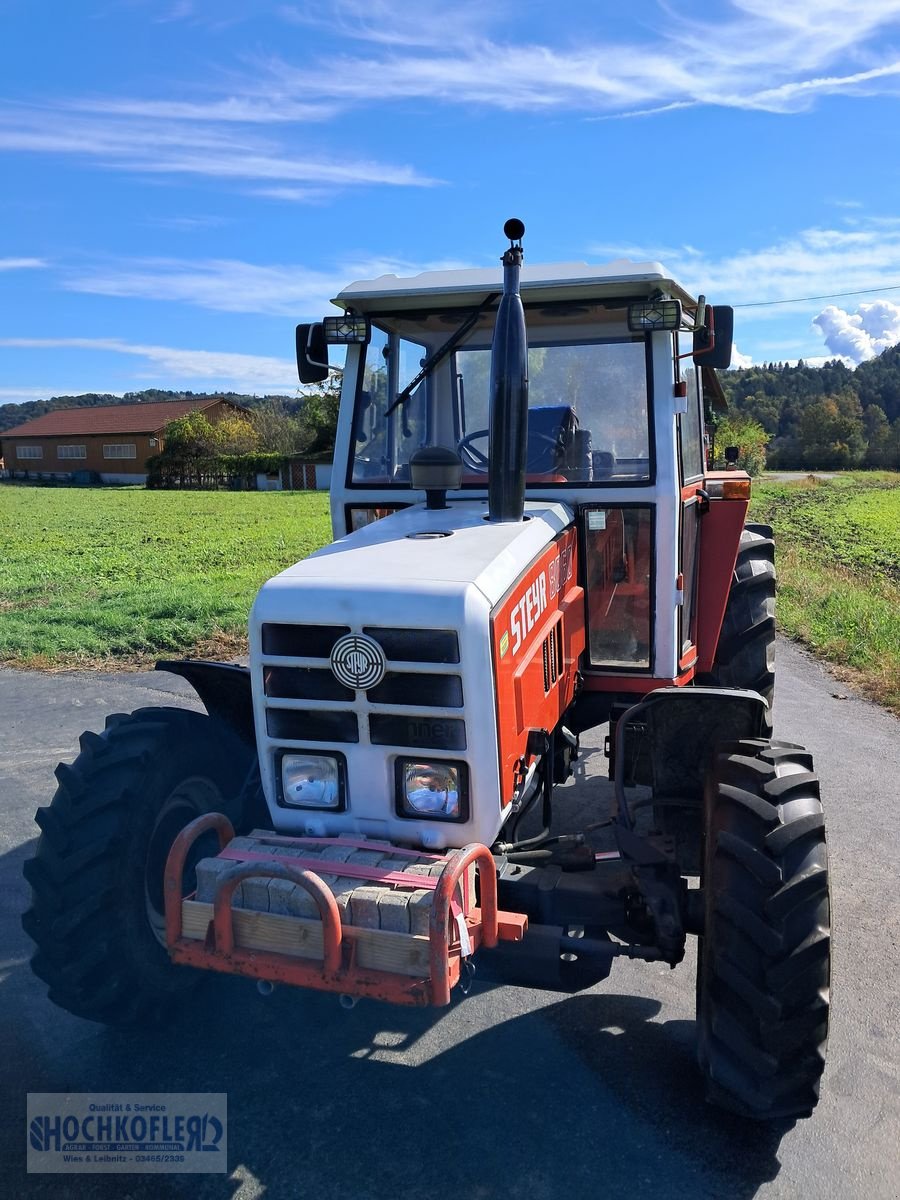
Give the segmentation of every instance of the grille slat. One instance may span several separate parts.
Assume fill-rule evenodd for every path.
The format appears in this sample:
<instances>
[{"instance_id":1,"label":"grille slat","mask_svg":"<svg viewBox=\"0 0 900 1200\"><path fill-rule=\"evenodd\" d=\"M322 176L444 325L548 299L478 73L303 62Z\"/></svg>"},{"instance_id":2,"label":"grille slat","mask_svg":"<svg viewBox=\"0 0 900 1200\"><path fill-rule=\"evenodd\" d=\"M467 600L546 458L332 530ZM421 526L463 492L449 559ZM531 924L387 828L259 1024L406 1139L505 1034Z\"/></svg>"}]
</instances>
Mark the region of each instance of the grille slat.
<instances>
[{"instance_id":1,"label":"grille slat","mask_svg":"<svg viewBox=\"0 0 900 1200\"><path fill-rule=\"evenodd\" d=\"M279 699L312 700L336 700L352 702L356 694L339 682L330 670L288 667L273 667L269 666L264 668L264 689L267 696Z\"/></svg>"},{"instance_id":2,"label":"grille slat","mask_svg":"<svg viewBox=\"0 0 900 1200\"><path fill-rule=\"evenodd\" d=\"M337 640L350 632L349 626L297 625L265 623L262 627L262 649L264 655L300 658L317 658L328 659Z\"/></svg>"},{"instance_id":3,"label":"grille slat","mask_svg":"<svg viewBox=\"0 0 900 1200\"><path fill-rule=\"evenodd\" d=\"M268 708L266 712L267 731L270 738L300 742L311 741L346 743L359 743L359 731L356 713L322 710L295 710Z\"/></svg>"},{"instance_id":4,"label":"grille slat","mask_svg":"<svg viewBox=\"0 0 900 1200\"><path fill-rule=\"evenodd\" d=\"M460 662L458 636L454 630L399 629L380 627L364 627L363 632L378 642L389 660L414 662L445 663L456 663Z\"/></svg>"},{"instance_id":5,"label":"grille slat","mask_svg":"<svg viewBox=\"0 0 900 1200\"><path fill-rule=\"evenodd\" d=\"M408 674L400 672L388 672L380 683L366 692L369 703L448 708L461 708L463 703L462 681L459 675Z\"/></svg>"},{"instance_id":6,"label":"grille slat","mask_svg":"<svg viewBox=\"0 0 900 1200\"><path fill-rule=\"evenodd\" d=\"M415 715L372 714L369 718L369 731L371 744L416 748L414 749L462 750L466 749L465 723L458 719L438 717L429 714Z\"/></svg>"}]
</instances>

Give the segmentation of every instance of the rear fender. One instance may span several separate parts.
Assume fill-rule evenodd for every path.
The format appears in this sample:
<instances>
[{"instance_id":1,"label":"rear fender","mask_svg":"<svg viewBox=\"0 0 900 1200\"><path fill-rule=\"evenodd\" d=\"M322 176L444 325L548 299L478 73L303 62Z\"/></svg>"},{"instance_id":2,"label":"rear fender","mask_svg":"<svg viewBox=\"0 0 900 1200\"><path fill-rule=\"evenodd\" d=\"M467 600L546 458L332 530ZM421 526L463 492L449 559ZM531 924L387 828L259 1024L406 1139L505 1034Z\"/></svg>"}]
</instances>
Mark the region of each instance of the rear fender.
<instances>
[{"instance_id":1,"label":"rear fender","mask_svg":"<svg viewBox=\"0 0 900 1200\"><path fill-rule=\"evenodd\" d=\"M222 722L251 747L255 747L255 738L250 669L242 666L199 660L163 660L155 663L155 669L180 676L191 684L210 716Z\"/></svg>"}]
</instances>

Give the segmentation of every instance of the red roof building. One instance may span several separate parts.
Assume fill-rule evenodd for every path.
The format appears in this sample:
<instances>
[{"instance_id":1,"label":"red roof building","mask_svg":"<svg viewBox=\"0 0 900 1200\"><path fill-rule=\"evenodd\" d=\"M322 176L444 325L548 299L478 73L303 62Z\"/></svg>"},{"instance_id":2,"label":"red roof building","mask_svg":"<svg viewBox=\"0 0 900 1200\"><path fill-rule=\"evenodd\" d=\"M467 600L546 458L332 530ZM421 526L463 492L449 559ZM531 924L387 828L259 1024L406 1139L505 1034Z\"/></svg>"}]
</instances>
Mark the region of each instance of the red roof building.
<instances>
[{"instance_id":1,"label":"red roof building","mask_svg":"<svg viewBox=\"0 0 900 1200\"><path fill-rule=\"evenodd\" d=\"M12 477L67 477L76 471L94 471L106 482L143 483L147 474L146 460L164 449L164 428L172 421L199 409L213 423L230 413L244 413L244 409L230 401L212 398L60 409L4 431L0 437L0 447L5 465Z\"/></svg>"}]
</instances>

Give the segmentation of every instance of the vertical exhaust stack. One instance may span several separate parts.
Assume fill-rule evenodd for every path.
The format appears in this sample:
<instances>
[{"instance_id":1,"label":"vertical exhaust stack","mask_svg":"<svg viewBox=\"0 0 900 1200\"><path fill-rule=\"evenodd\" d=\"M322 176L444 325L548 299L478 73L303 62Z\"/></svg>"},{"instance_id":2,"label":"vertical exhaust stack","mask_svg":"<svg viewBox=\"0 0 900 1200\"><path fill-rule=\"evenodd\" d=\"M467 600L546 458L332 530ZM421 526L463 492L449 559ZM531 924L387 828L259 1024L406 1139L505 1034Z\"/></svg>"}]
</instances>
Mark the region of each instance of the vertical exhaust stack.
<instances>
[{"instance_id":1,"label":"vertical exhaust stack","mask_svg":"<svg viewBox=\"0 0 900 1200\"><path fill-rule=\"evenodd\" d=\"M528 411L527 340L524 309L519 290L520 270L523 259L522 239L525 224L514 218L504 224L504 232L512 244L502 257L504 269L503 292L498 309L492 345L489 435L489 477L488 486L489 520L494 521L522 521L524 509Z\"/></svg>"}]
</instances>

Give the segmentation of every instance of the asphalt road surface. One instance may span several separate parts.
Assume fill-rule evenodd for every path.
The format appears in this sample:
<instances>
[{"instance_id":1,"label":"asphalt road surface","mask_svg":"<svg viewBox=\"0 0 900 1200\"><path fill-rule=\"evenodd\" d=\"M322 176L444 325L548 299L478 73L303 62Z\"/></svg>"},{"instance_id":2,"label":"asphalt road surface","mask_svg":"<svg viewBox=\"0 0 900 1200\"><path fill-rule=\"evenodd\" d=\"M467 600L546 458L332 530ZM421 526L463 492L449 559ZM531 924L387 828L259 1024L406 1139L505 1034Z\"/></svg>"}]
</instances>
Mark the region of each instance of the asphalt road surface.
<instances>
[{"instance_id":1,"label":"asphalt road surface","mask_svg":"<svg viewBox=\"0 0 900 1200\"><path fill-rule=\"evenodd\" d=\"M161 702L200 707L184 683L160 675L33 674L0 670L0 826L0 1139L2 1195L13 1197L151 1198L361 1200L601 1198L894 1198L900 1196L900 886L900 722L859 698L791 645L780 644L776 734L811 748L823 784L833 876L834 937L833 1022L822 1100L812 1119L776 1129L745 1122L705 1106L694 1064L694 948L675 972L656 964L619 962L606 982L576 996L481 984L443 1011L413 1011L365 1001L346 1013L332 996L281 989L263 999L252 982L222 977L205 984L189 1010L168 1030L110 1031L54 1008L27 964L31 946L18 924L27 899L21 866L34 850L33 810L52 796L56 761L72 758L82 729L101 730L106 714ZM27 1176L24 1171L27 1091L227 1091L230 1175ZM610 800L603 755L589 748L584 779L566 788L565 803L605 815Z\"/></svg>"}]
</instances>

